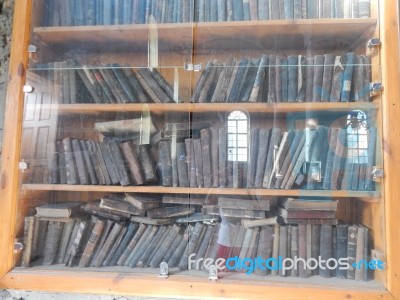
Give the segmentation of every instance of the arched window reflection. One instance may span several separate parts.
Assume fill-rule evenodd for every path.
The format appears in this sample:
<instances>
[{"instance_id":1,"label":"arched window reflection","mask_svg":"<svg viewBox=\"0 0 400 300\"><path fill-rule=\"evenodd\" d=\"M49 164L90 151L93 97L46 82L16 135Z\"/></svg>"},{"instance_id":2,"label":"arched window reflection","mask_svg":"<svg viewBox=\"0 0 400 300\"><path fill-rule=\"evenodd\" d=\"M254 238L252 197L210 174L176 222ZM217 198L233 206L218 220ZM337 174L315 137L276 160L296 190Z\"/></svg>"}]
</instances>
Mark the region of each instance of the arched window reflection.
<instances>
[{"instance_id":1,"label":"arched window reflection","mask_svg":"<svg viewBox=\"0 0 400 300\"><path fill-rule=\"evenodd\" d=\"M351 163L368 163L368 138L367 117L364 111L356 110L350 113L347 118L347 126L348 154L348 161Z\"/></svg>"},{"instance_id":2,"label":"arched window reflection","mask_svg":"<svg viewBox=\"0 0 400 300\"><path fill-rule=\"evenodd\" d=\"M248 118L246 114L240 111L234 111L228 115L227 121L228 133L228 160L231 161L246 162L248 158Z\"/></svg>"}]
</instances>

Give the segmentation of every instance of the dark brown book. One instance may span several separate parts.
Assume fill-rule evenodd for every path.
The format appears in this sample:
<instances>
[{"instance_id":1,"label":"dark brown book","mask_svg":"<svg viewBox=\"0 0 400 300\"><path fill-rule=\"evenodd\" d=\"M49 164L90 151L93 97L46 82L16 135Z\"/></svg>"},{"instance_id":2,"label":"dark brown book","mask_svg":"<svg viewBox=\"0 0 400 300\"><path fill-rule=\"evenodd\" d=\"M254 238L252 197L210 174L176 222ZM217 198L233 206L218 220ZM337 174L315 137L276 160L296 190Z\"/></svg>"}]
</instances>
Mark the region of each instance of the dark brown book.
<instances>
[{"instance_id":1,"label":"dark brown book","mask_svg":"<svg viewBox=\"0 0 400 300\"><path fill-rule=\"evenodd\" d=\"M85 247L79 263L80 268L81 267L85 267L89 266L91 258L94 253L94 250L96 246L100 239L102 233L105 226L106 221L98 219L96 222L94 227L91 233L88 241Z\"/></svg>"},{"instance_id":2,"label":"dark brown book","mask_svg":"<svg viewBox=\"0 0 400 300\"><path fill-rule=\"evenodd\" d=\"M87 209L94 212L101 212L106 213L106 217L105 215L104 218L109 219L113 219L111 220L118 221L124 219L128 219L130 216L130 214L120 211L118 211L100 207L101 200L95 200L97 201L92 201L87 203L86 205L81 208L83 209ZM114 219L114 217L118 217L118 219Z\"/></svg>"},{"instance_id":3,"label":"dark brown book","mask_svg":"<svg viewBox=\"0 0 400 300\"><path fill-rule=\"evenodd\" d=\"M219 73L218 62L219 61L215 60L209 65L208 65L210 68L206 74L206 78L198 96L198 99L194 99L199 103L204 103L211 102L210 96L212 96L213 92L214 81L219 77Z\"/></svg>"},{"instance_id":4,"label":"dark brown book","mask_svg":"<svg viewBox=\"0 0 400 300\"><path fill-rule=\"evenodd\" d=\"M112 184L115 185L120 183L118 173L116 166L113 161L111 153L107 143L98 143L99 148L103 157L106 167L108 173L110 177Z\"/></svg>"},{"instance_id":5,"label":"dark brown book","mask_svg":"<svg viewBox=\"0 0 400 300\"><path fill-rule=\"evenodd\" d=\"M309 218L319 218L323 219L328 218L335 218L336 212L330 210L326 211L322 210L311 210L295 209L291 209L277 208L277 213L284 218L308 219Z\"/></svg>"},{"instance_id":6,"label":"dark brown book","mask_svg":"<svg viewBox=\"0 0 400 300\"><path fill-rule=\"evenodd\" d=\"M95 102L95 103L100 104L102 103L100 91L97 86L97 83L93 75L88 77L84 70L85 69L77 68L77 72L87 90L92 98Z\"/></svg>"},{"instance_id":7,"label":"dark brown book","mask_svg":"<svg viewBox=\"0 0 400 300\"><path fill-rule=\"evenodd\" d=\"M272 226L262 226L260 229L260 235L258 247L257 252L257 257L260 257L265 260L271 258L272 256L273 241L274 227ZM266 267L262 268L258 267L259 268L256 268L255 272L260 275L267 275L268 271Z\"/></svg>"},{"instance_id":8,"label":"dark brown book","mask_svg":"<svg viewBox=\"0 0 400 300\"><path fill-rule=\"evenodd\" d=\"M103 155L103 152L101 148L101 143L93 141L88 141L91 145L94 152L96 156L99 168L103 177L104 177L104 181L106 185L110 185L113 184L111 177L108 170L105 158Z\"/></svg>"},{"instance_id":9,"label":"dark brown book","mask_svg":"<svg viewBox=\"0 0 400 300\"><path fill-rule=\"evenodd\" d=\"M244 218L259 219L264 219L265 217L265 211L257 210L239 209L235 209L221 208L220 210L221 216L228 217Z\"/></svg>"},{"instance_id":10,"label":"dark brown book","mask_svg":"<svg viewBox=\"0 0 400 300\"><path fill-rule=\"evenodd\" d=\"M135 207L140 210L146 210L156 208L160 206L162 201L160 197L156 196L148 195L143 195L131 193L126 193L125 196L126 201L133 205Z\"/></svg>"},{"instance_id":11,"label":"dark brown book","mask_svg":"<svg viewBox=\"0 0 400 300\"><path fill-rule=\"evenodd\" d=\"M270 209L270 201L265 199L254 200L246 199L242 199L223 197L219 197L218 200L218 204L220 208L241 209L256 210L260 210L269 211Z\"/></svg>"},{"instance_id":12,"label":"dark brown book","mask_svg":"<svg viewBox=\"0 0 400 300\"><path fill-rule=\"evenodd\" d=\"M145 80L148 85L149 88L153 91L157 98L161 103L168 103L172 101L174 99L170 99L167 93L162 89L158 83L154 78L151 73L149 69L145 68L138 70L137 75L140 74L144 80ZM145 88L146 92L149 90ZM141 84L143 83L139 80ZM158 101L153 101L156 102Z\"/></svg>"},{"instance_id":13,"label":"dark brown book","mask_svg":"<svg viewBox=\"0 0 400 300\"><path fill-rule=\"evenodd\" d=\"M321 229L321 225L319 225L313 224L315 225L311 225L311 257L318 260L318 256L320 255L320 245ZM319 269L317 268L311 271L312 275L318 275L319 273Z\"/></svg>"},{"instance_id":14,"label":"dark brown book","mask_svg":"<svg viewBox=\"0 0 400 300\"><path fill-rule=\"evenodd\" d=\"M332 86L330 100L332 102L340 102L341 100L341 95L343 83L343 77L345 68L346 60L346 54L342 54L341 56L336 56L335 61L332 80Z\"/></svg>"},{"instance_id":15,"label":"dark brown book","mask_svg":"<svg viewBox=\"0 0 400 300\"><path fill-rule=\"evenodd\" d=\"M71 239L72 243L66 254L65 262L66 266L70 266L69 267L73 266L78 258L79 254L79 249L81 248L83 241L85 233L88 227L90 222L87 220L82 220L79 222L77 222L77 229L75 233L73 230L73 235L71 235Z\"/></svg>"},{"instance_id":16,"label":"dark brown book","mask_svg":"<svg viewBox=\"0 0 400 300\"><path fill-rule=\"evenodd\" d=\"M193 142L194 155L195 163L195 171L196 177L197 187L202 187L204 186L203 167L203 160L202 153L201 140L199 139L194 139Z\"/></svg>"},{"instance_id":17,"label":"dark brown book","mask_svg":"<svg viewBox=\"0 0 400 300\"><path fill-rule=\"evenodd\" d=\"M152 76L168 96L171 100L174 100L174 91L170 84L169 83L160 73L157 69L153 69L152 72ZM180 103L183 101L180 99L178 99L178 102Z\"/></svg>"},{"instance_id":18,"label":"dark brown book","mask_svg":"<svg viewBox=\"0 0 400 300\"><path fill-rule=\"evenodd\" d=\"M134 185L141 185L144 183L144 179L143 170L140 163L138 155L135 150L131 142L121 143L120 146L123 157L123 162L124 164L127 168Z\"/></svg>"},{"instance_id":19,"label":"dark brown book","mask_svg":"<svg viewBox=\"0 0 400 300\"><path fill-rule=\"evenodd\" d=\"M208 77L209 77L210 74L213 66L213 62L212 61L208 61L206 66L204 70L201 74L196 86L196 88L194 92L191 101L197 103L195 102L199 102L200 94L201 94Z\"/></svg>"},{"instance_id":20,"label":"dark brown book","mask_svg":"<svg viewBox=\"0 0 400 300\"><path fill-rule=\"evenodd\" d=\"M186 156L186 160L188 169L189 185L191 187L197 187L196 169L195 164L195 160L193 143L193 139L186 139L185 142Z\"/></svg>"},{"instance_id":21,"label":"dark brown book","mask_svg":"<svg viewBox=\"0 0 400 300\"><path fill-rule=\"evenodd\" d=\"M101 198L100 208L104 208L108 209L112 211L116 211L139 216L144 216L145 212L146 211L138 209L128 202L114 199L106 198Z\"/></svg>"},{"instance_id":22,"label":"dark brown book","mask_svg":"<svg viewBox=\"0 0 400 300\"><path fill-rule=\"evenodd\" d=\"M188 172L188 168L187 157L185 149L186 146L185 143L177 143L176 148L177 153L176 154L177 163L178 179L178 183L179 187L189 187L190 181Z\"/></svg>"},{"instance_id":23,"label":"dark brown book","mask_svg":"<svg viewBox=\"0 0 400 300\"><path fill-rule=\"evenodd\" d=\"M154 92L149 84L144 78L142 74L138 71L134 71L135 78L138 80L142 89L145 93L147 98L151 99L152 102L157 103L162 103L162 101L155 92Z\"/></svg>"},{"instance_id":24,"label":"dark brown book","mask_svg":"<svg viewBox=\"0 0 400 300\"><path fill-rule=\"evenodd\" d=\"M114 96L114 97L118 103L126 103L128 102L125 95L122 87L109 65L107 65L102 68L99 69L99 70L105 81L110 88L111 91Z\"/></svg>"},{"instance_id":25,"label":"dark brown book","mask_svg":"<svg viewBox=\"0 0 400 300\"><path fill-rule=\"evenodd\" d=\"M133 238L138 229L139 225L135 223L130 223L120 243L119 243L117 248L111 260L110 261L109 265L113 266L117 265L117 262L124 252L127 249L128 245Z\"/></svg>"},{"instance_id":26,"label":"dark brown book","mask_svg":"<svg viewBox=\"0 0 400 300\"><path fill-rule=\"evenodd\" d=\"M92 160L95 173L97 178L100 185L106 185L106 177L101 166L101 162L99 157L98 154L97 146L94 141L82 141L86 144L88 152ZM110 180L109 177L108 172L106 175L108 176L108 180Z\"/></svg>"},{"instance_id":27,"label":"dark brown book","mask_svg":"<svg viewBox=\"0 0 400 300\"><path fill-rule=\"evenodd\" d=\"M96 80L100 88L97 88L102 98L100 99L106 103L118 103L118 102L115 97L105 80L99 69L91 69L90 71Z\"/></svg>"},{"instance_id":28,"label":"dark brown book","mask_svg":"<svg viewBox=\"0 0 400 300\"><path fill-rule=\"evenodd\" d=\"M239 70L240 68L241 62L237 61L236 61L235 65L232 71L231 77L228 84L224 100L224 102L234 102L238 100L234 98L236 96L234 95L230 96L232 95L230 94L234 94L234 85L237 79L239 81L238 75L240 76Z\"/></svg>"},{"instance_id":29,"label":"dark brown book","mask_svg":"<svg viewBox=\"0 0 400 300\"><path fill-rule=\"evenodd\" d=\"M172 186L172 168L170 142L168 141L161 141L160 143L159 156L159 167L161 174L161 178L163 186L168 187Z\"/></svg>"},{"instance_id":30,"label":"dark brown book","mask_svg":"<svg viewBox=\"0 0 400 300\"><path fill-rule=\"evenodd\" d=\"M48 224L43 255L43 259L42 264L45 265L50 265L56 262L56 259L57 255L63 228L64 224L63 222L51 221Z\"/></svg>"},{"instance_id":31,"label":"dark brown book","mask_svg":"<svg viewBox=\"0 0 400 300\"><path fill-rule=\"evenodd\" d=\"M124 74L119 64L113 63L115 64L111 64L111 69L114 74L114 75L122 90L122 94L124 97L124 103L133 103L138 102L132 90L127 78Z\"/></svg>"},{"instance_id":32,"label":"dark brown book","mask_svg":"<svg viewBox=\"0 0 400 300\"><path fill-rule=\"evenodd\" d=\"M151 210L147 211L147 214L149 218L169 218L188 215L194 213L195 209L194 207L184 206L169 206L171 207L166 207L158 208Z\"/></svg>"},{"instance_id":33,"label":"dark brown book","mask_svg":"<svg viewBox=\"0 0 400 300\"><path fill-rule=\"evenodd\" d=\"M270 135L271 130L267 129L260 129L259 132L259 139L257 161L257 165L254 188L262 188L265 169L266 162L267 158Z\"/></svg>"},{"instance_id":34,"label":"dark brown book","mask_svg":"<svg viewBox=\"0 0 400 300\"><path fill-rule=\"evenodd\" d=\"M62 140L64 150L65 160L65 164L67 183L68 184L72 185L79 184L79 179L78 177L76 163L73 150L72 149L71 139L67 137Z\"/></svg>"}]
</instances>

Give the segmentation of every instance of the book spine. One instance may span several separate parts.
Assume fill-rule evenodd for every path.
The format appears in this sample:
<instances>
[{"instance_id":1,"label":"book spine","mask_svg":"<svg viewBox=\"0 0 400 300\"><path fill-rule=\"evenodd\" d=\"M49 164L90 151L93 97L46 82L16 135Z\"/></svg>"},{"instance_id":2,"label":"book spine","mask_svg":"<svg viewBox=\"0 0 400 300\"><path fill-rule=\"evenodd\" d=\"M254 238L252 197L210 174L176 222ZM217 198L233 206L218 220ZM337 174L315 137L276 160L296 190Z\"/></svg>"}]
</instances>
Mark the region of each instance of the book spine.
<instances>
[{"instance_id":1,"label":"book spine","mask_svg":"<svg viewBox=\"0 0 400 300\"><path fill-rule=\"evenodd\" d=\"M79 182L74 154L72 150L71 138L64 138L62 141L63 146L64 150L65 160L65 166L66 172L67 184L72 185L78 184Z\"/></svg>"},{"instance_id":2,"label":"book spine","mask_svg":"<svg viewBox=\"0 0 400 300\"><path fill-rule=\"evenodd\" d=\"M303 10L303 3L305 9L305 5L306 1L304 0L294 0L294 19L303 19L303 14L305 17L305 12Z\"/></svg>"},{"instance_id":3,"label":"book spine","mask_svg":"<svg viewBox=\"0 0 400 300\"><path fill-rule=\"evenodd\" d=\"M144 175L145 183L154 183L158 181L158 179L155 168L154 163L151 157L150 149L150 145L139 145L138 147L139 159L140 162L144 172Z\"/></svg>"},{"instance_id":4,"label":"book spine","mask_svg":"<svg viewBox=\"0 0 400 300\"><path fill-rule=\"evenodd\" d=\"M97 220L92 232L91 233L88 241L84 250L81 258L79 264L80 267L86 267L89 265L91 257L94 252L94 250L96 246L100 239L100 237L105 226L105 222L101 220Z\"/></svg>"},{"instance_id":5,"label":"book spine","mask_svg":"<svg viewBox=\"0 0 400 300\"><path fill-rule=\"evenodd\" d=\"M253 188L255 183L256 174L257 166L257 158L259 151L259 129L257 128L253 128L251 129L250 140L250 152L248 168L247 173L247 188Z\"/></svg>"},{"instance_id":6,"label":"book spine","mask_svg":"<svg viewBox=\"0 0 400 300\"><path fill-rule=\"evenodd\" d=\"M133 146L130 142L127 142L120 145L123 157L123 162L127 167L134 184L137 185L141 185L144 183L144 179L143 170L140 163L138 155L135 150Z\"/></svg>"},{"instance_id":7,"label":"book spine","mask_svg":"<svg viewBox=\"0 0 400 300\"><path fill-rule=\"evenodd\" d=\"M280 228L281 226L277 224L274 225L273 238L272 257L273 258L278 259L279 257L280 233ZM271 271L271 275L276 276L278 275L278 270L277 268L273 268Z\"/></svg>"},{"instance_id":8,"label":"book spine","mask_svg":"<svg viewBox=\"0 0 400 300\"><path fill-rule=\"evenodd\" d=\"M324 102L330 102L330 98L332 87L332 80L334 69L335 59L335 55L331 54L325 54L324 57L324 63L323 78L321 94L321 101Z\"/></svg>"},{"instance_id":9,"label":"book spine","mask_svg":"<svg viewBox=\"0 0 400 300\"><path fill-rule=\"evenodd\" d=\"M193 142L194 155L195 163L195 171L196 177L197 187L202 187L204 186L203 167L203 158L202 153L201 140L199 139L194 139Z\"/></svg>"},{"instance_id":10,"label":"book spine","mask_svg":"<svg viewBox=\"0 0 400 300\"><path fill-rule=\"evenodd\" d=\"M257 0L250 0L251 2L250 1L251 8L254 8L250 11L252 12L252 20L268 20L270 19L269 0L258 0L258 8L257 5ZM258 14L258 18L257 16Z\"/></svg>"},{"instance_id":11,"label":"book spine","mask_svg":"<svg viewBox=\"0 0 400 300\"><path fill-rule=\"evenodd\" d=\"M187 162L186 161L187 158L185 150L185 143L177 143L176 150L177 167L178 179L178 186L183 187L189 187L188 166Z\"/></svg>"},{"instance_id":12,"label":"book spine","mask_svg":"<svg viewBox=\"0 0 400 300\"><path fill-rule=\"evenodd\" d=\"M78 140L74 139L72 139L72 143L71 141L74 156L76 161L77 171L78 177L79 175L79 181L81 185L86 185L90 184L89 179L89 175L87 166L83 157L83 153Z\"/></svg>"},{"instance_id":13,"label":"book spine","mask_svg":"<svg viewBox=\"0 0 400 300\"><path fill-rule=\"evenodd\" d=\"M297 100L298 94L298 56L288 56L288 102L294 102Z\"/></svg>"},{"instance_id":14,"label":"book spine","mask_svg":"<svg viewBox=\"0 0 400 300\"><path fill-rule=\"evenodd\" d=\"M294 259L299 257L299 230L298 226L291 226L290 244L291 252L290 256L293 260ZM291 271L291 276L296 277L300 276L299 275L299 269L297 268L293 268Z\"/></svg>"},{"instance_id":15,"label":"book spine","mask_svg":"<svg viewBox=\"0 0 400 300\"><path fill-rule=\"evenodd\" d=\"M262 187L265 169L266 162L270 136L271 132L270 130L266 129L260 129L259 132L259 149L257 159L257 166L255 180L255 185L254 183L255 188L260 188Z\"/></svg>"},{"instance_id":16,"label":"book spine","mask_svg":"<svg viewBox=\"0 0 400 300\"><path fill-rule=\"evenodd\" d=\"M331 189L332 183L332 176L333 166L337 141L339 130L338 128L330 128L329 148L328 153L327 159L325 167L325 170L323 182L323 189L327 190Z\"/></svg>"},{"instance_id":17,"label":"book spine","mask_svg":"<svg viewBox=\"0 0 400 300\"><path fill-rule=\"evenodd\" d=\"M249 101L252 102L258 102L258 99L260 92L265 80L265 75L266 69L268 65L268 57L267 55L263 55L260 61L260 64L257 73L254 83L253 88L250 95Z\"/></svg>"},{"instance_id":18,"label":"book spine","mask_svg":"<svg viewBox=\"0 0 400 300\"><path fill-rule=\"evenodd\" d=\"M360 226L359 226L357 231L356 250L356 258L355 260L357 264L357 266L355 269L355 275L354 279L358 281L363 280L363 271L365 267L364 263L359 263L366 259L364 256L365 238L365 231L364 227Z\"/></svg>"},{"instance_id":19,"label":"book spine","mask_svg":"<svg viewBox=\"0 0 400 300\"><path fill-rule=\"evenodd\" d=\"M96 185L99 184L98 177L97 179L96 171L94 165L95 161L93 156L92 158L91 155L89 153L87 146L86 141L82 140L80 140L80 147L81 147L85 163L86 166L89 174L90 182L92 185Z\"/></svg>"},{"instance_id":20,"label":"book spine","mask_svg":"<svg viewBox=\"0 0 400 300\"><path fill-rule=\"evenodd\" d=\"M334 157L332 167L331 188L332 190L336 190L340 189L342 180L343 169L342 162L343 162L346 155L345 150L345 148L347 144L347 130L345 129L339 129L338 135L337 138L336 149L334 153Z\"/></svg>"},{"instance_id":21,"label":"book spine","mask_svg":"<svg viewBox=\"0 0 400 300\"><path fill-rule=\"evenodd\" d=\"M115 185L120 183L117 171L112 159L110 151L106 143L98 143L98 147L100 152L101 152L106 167L106 171L108 172L112 184Z\"/></svg>"},{"instance_id":22,"label":"book spine","mask_svg":"<svg viewBox=\"0 0 400 300\"><path fill-rule=\"evenodd\" d=\"M227 166L227 135L226 128L221 127L218 131L219 131L219 160L218 158L219 164L218 173L219 183L219 187L226 187L227 181L226 164Z\"/></svg>"},{"instance_id":23,"label":"book spine","mask_svg":"<svg viewBox=\"0 0 400 300\"><path fill-rule=\"evenodd\" d=\"M211 188L213 182L211 166L210 142L210 130L206 129L202 129L204 130L201 130L201 144L202 164L204 188Z\"/></svg>"},{"instance_id":24,"label":"book spine","mask_svg":"<svg viewBox=\"0 0 400 300\"><path fill-rule=\"evenodd\" d=\"M349 102L350 100L351 92L353 87L352 84L353 75L354 69L354 65L356 57L355 53L351 52L350 52L346 54L346 63L344 72L343 76L343 80L341 96L341 102Z\"/></svg>"},{"instance_id":25,"label":"book spine","mask_svg":"<svg viewBox=\"0 0 400 300\"><path fill-rule=\"evenodd\" d=\"M116 169L120 184L123 186L131 185L132 183L128 174L128 171L124 162L124 161L119 144L115 141L112 141L108 142L108 148L110 152L112 160Z\"/></svg>"},{"instance_id":26,"label":"book spine","mask_svg":"<svg viewBox=\"0 0 400 300\"><path fill-rule=\"evenodd\" d=\"M340 102L343 80L344 66L346 59L346 55L341 55L343 56L336 56L335 63L332 80L331 98L330 99L331 102Z\"/></svg>"},{"instance_id":27,"label":"book spine","mask_svg":"<svg viewBox=\"0 0 400 300\"><path fill-rule=\"evenodd\" d=\"M193 139L186 139L185 141L186 157L189 179L189 186L192 187L196 187L197 185L196 172L195 158L194 151Z\"/></svg>"},{"instance_id":28,"label":"book spine","mask_svg":"<svg viewBox=\"0 0 400 300\"><path fill-rule=\"evenodd\" d=\"M377 128L375 127L370 127L368 131L368 156L367 169L365 183L365 189L368 191L373 191L375 188L375 184L373 180L372 170L374 165L375 165L376 145L377 135Z\"/></svg>"},{"instance_id":29,"label":"book spine","mask_svg":"<svg viewBox=\"0 0 400 300\"><path fill-rule=\"evenodd\" d=\"M271 131L271 136L269 144L267 157L265 167L263 182L262 186L265 188L269 188L271 185L272 177L271 177L273 170L274 161L274 157L276 157L275 151L278 149L280 141L281 141L281 129L279 128L273 128Z\"/></svg>"},{"instance_id":30,"label":"book spine","mask_svg":"<svg viewBox=\"0 0 400 300\"><path fill-rule=\"evenodd\" d=\"M227 1L225 0L216 0L217 2L218 18L218 22L221 22L226 21L227 15L226 8L227 10Z\"/></svg>"},{"instance_id":31,"label":"book spine","mask_svg":"<svg viewBox=\"0 0 400 300\"><path fill-rule=\"evenodd\" d=\"M313 97L313 91L314 71L314 58L306 58L305 64L306 72L306 97L305 95L306 102L311 102Z\"/></svg>"},{"instance_id":32,"label":"book spine","mask_svg":"<svg viewBox=\"0 0 400 300\"><path fill-rule=\"evenodd\" d=\"M126 248L118 259L116 264L120 266L127 265L125 264L129 256L133 251L141 238L146 230L152 225L148 226L145 224L140 224L138 229L131 240L130 239L129 243Z\"/></svg>"},{"instance_id":33,"label":"book spine","mask_svg":"<svg viewBox=\"0 0 400 300\"><path fill-rule=\"evenodd\" d=\"M268 77L268 87L267 102L270 103L275 103L276 101L276 56L270 54L269 58Z\"/></svg>"},{"instance_id":34,"label":"book spine","mask_svg":"<svg viewBox=\"0 0 400 300\"><path fill-rule=\"evenodd\" d=\"M284 0L284 19L294 19L294 13L295 15L294 6L294 0Z\"/></svg>"},{"instance_id":35,"label":"book spine","mask_svg":"<svg viewBox=\"0 0 400 300\"><path fill-rule=\"evenodd\" d=\"M269 5L270 3L270 20L277 20L281 19L280 15L280 11L284 12L283 11L283 9L281 10L280 8L281 4L279 3L283 0L270 0Z\"/></svg>"},{"instance_id":36,"label":"book spine","mask_svg":"<svg viewBox=\"0 0 400 300\"><path fill-rule=\"evenodd\" d=\"M288 227L286 226L282 226L280 227L279 246L279 255L282 259L284 261L288 256L287 250L288 236ZM279 276L280 276L284 277L288 275L286 274L281 270L279 270Z\"/></svg>"},{"instance_id":37,"label":"book spine","mask_svg":"<svg viewBox=\"0 0 400 300\"><path fill-rule=\"evenodd\" d=\"M233 20L236 21L243 21L244 16L243 5L243 0L232 0L233 6Z\"/></svg>"},{"instance_id":38,"label":"book spine","mask_svg":"<svg viewBox=\"0 0 400 300\"><path fill-rule=\"evenodd\" d=\"M322 55L316 55L314 58L314 71L313 90L313 94L312 101L315 102L321 102L322 94L323 90L324 66L325 57Z\"/></svg>"}]
</instances>

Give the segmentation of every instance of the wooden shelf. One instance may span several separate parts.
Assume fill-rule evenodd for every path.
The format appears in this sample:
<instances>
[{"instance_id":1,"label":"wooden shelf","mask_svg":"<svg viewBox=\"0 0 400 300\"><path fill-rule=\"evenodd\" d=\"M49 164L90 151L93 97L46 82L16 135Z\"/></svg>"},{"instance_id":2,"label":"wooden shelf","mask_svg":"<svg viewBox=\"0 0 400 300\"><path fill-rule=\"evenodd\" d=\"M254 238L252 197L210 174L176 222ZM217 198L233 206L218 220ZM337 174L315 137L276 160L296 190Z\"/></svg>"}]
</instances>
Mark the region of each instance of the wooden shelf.
<instances>
[{"instance_id":1,"label":"wooden shelf","mask_svg":"<svg viewBox=\"0 0 400 300\"><path fill-rule=\"evenodd\" d=\"M203 103L199 104L195 103L176 103L158 104L154 103L146 104L151 112L156 113L161 113L171 111L180 112L197 113L226 112L238 109L246 111L250 113L280 113L320 111L337 112L345 112L357 109L369 111L379 109L380 104L376 101L371 103L359 102L353 102L349 103L341 102L336 103L322 102L285 103L267 104L269 103ZM57 110L61 114L93 114L113 112L142 112L145 104L59 104L55 104L50 106L44 104L41 109L51 109Z\"/></svg>"},{"instance_id":2,"label":"wooden shelf","mask_svg":"<svg viewBox=\"0 0 400 300\"><path fill-rule=\"evenodd\" d=\"M380 192L370 191L343 191L339 190L335 191L319 190L293 190L271 189L248 189L244 188L240 189L232 188L196 188L174 187L150 186L130 186L126 187L120 186L105 186L83 185L64 185L42 184L23 184L21 189L32 191L64 191L89 192L132 193L146 193L169 194L179 194L218 195L233 195L244 196L249 195L272 196L288 196L293 197L297 196L310 197L323 197L346 198L350 198L354 197L361 198L380 198Z\"/></svg>"},{"instance_id":3,"label":"wooden shelf","mask_svg":"<svg viewBox=\"0 0 400 300\"><path fill-rule=\"evenodd\" d=\"M230 22L185 23L175 24L158 24L159 50L164 51L192 53L192 49L199 51L210 49L226 50L231 49L275 50L283 49L312 50L322 49L329 50L353 48L366 42L375 32L377 20L373 18L369 19L327 19L281 20ZM147 51L149 30L151 26L146 24L134 24L132 25L82 26L64 27L36 27L33 31L36 39L49 46L57 47L57 50L68 51L76 49L100 52L119 52L125 49L133 51Z\"/></svg>"}]
</instances>

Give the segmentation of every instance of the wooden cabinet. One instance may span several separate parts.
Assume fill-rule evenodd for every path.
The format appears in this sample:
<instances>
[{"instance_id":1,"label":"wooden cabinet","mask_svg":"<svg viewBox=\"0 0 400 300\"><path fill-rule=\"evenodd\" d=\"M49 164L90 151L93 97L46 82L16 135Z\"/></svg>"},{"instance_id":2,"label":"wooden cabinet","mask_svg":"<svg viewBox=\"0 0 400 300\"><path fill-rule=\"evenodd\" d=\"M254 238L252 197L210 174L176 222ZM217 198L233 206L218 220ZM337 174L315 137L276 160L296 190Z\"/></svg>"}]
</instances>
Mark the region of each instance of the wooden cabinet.
<instances>
[{"instance_id":1,"label":"wooden cabinet","mask_svg":"<svg viewBox=\"0 0 400 300\"><path fill-rule=\"evenodd\" d=\"M397 253L399 245L396 213L399 209L397 177L400 172L400 147L397 127L400 105L398 40L398 2L371 0L369 18L284 19L273 20L199 21L199 8L181 4L189 14L169 22L168 5L175 1L153 1L161 5L158 15L149 13L145 23L131 24L134 17L124 9L142 1L115 1L114 5L122 5L119 18L101 8L109 1L87 1L80 9L77 1L16 0L13 40L8 93L1 179L0 250L3 258L0 262L1 287L34 290L92 293L128 294L144 296L211 298L216 297L261 299L400 299ZM169 278L160 278L158 268L130 268L126 266L88 267L66 267L62 264L45 265L33 262L29 268L21 268L21 258L27 247L24 237L25 218L41 205L71 201L90 203L113 194L132 193L143 196L170 196L186 199L180 207L185 214L200 213L206 204L213 204L209 211L217 209L212 226L221 222L225 229L216 234L219 246L234 247L229 226L241 226L239 217L227 218L217 205L219 197L256 201L261 199L270 201L272 209L261 218L272 217L287 197L311 200L338 200L336 219L345 224L362 224L368 229L370 242L364 260L378 259L384 263L384 270L371 270L368 282L336 278L336 273L327 279L317 275L301 277L220 272L218 282L210 281L206 271L171 267ZM125 156L123 163L128 182L124 184L116 168L116 182L109 173L109 181L82 177L75 156L75 181L71 176L69 167L59 163L59 147L65 138L103 143L132 141L133 148L146 145L159 179L137 182ZM290 175L280 174L277 166L283 167L284 160L277 160L282 134L293 131L305 134L300 147L283 150L298 158L288 165ZM343 129L345 144L333 147L328 138L338 144L331 131L319 141L327 146L318 157L325 155L325 160L313 161L314 134L319 127ZM274 146L272 136L263 147L253 142L258 129L279 129L280 135ZM191 169L189 153L177 157L177 144L185 145L194 141L193 157L197 150L210 165L193 159L195 165ZM185 223L180 225L189 250L194 247L192 225ZM111 133L99 130L99 125L118 120ZM220 135L205 145L202 138L214 130ZM187 170L184 176L173 169L180 159ZM340 84L338 100L331 91L335 81ZM324 164L330 155L333 172L327 172ZM348 164L362 166L358 177ZM334 60L318 66L316 57ZM286 226L280 217L280 226L292 228L302 221ZM246 5L258 1L227 1ZM269 156L271 173L264 173ZM288 257L294 252L287 243L279 246L289 248ZM243 254L255 258L257 250ZM257 184L255 168L261 169ZM345 73L348 66L352 67L354 74ZM265 56L272 60L262 67ZM114 20L105 25L106 15ZM203 199L203 208L194 202ZM229 96L236 87L236 96ZM245 86L250 88L246 98Z\"/></svg>"}]
</instances>

